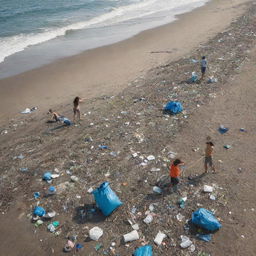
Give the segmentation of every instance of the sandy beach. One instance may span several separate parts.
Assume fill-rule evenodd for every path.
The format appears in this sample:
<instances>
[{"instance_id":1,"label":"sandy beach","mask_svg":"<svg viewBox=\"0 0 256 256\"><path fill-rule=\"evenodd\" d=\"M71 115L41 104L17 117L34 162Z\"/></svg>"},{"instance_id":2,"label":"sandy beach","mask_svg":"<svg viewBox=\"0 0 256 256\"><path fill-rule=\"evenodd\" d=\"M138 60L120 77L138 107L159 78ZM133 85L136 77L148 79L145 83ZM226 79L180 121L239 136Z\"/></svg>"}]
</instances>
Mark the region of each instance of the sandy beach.
<instances>
[{"instance_id":1,"label":"sandy beach","mask_svg":"<svg viewBox=\"0 0 256 256\"><path fill-rule=\"evenodd\" d=\"M68 237L77 236L77 242L82 244L84 248L69 255L131 255L137 247L148 243L153 246L154 255L195 255L199 256L240 255L255 255L255 199L254 145L255 115L256 33L256 5L248 1L221 1L215 0L192 12L180 16L176 22L144 32L126 41L86 52L16 76L0 80L1 99L0 148L0 169L1 175L0 192L1 253L8 256L31 255L60 255ZM221 229L213 234L210 242L199 241L187 225L192 213L201 206L213 212L222 225ZM103 217L87 190L98 186L107 180L124 204L107 218ZM172 154L182 159L186 165L181 181L180 194L166 192L159 195L151 191L161 177L167 176ZM46 111L50 107L72 118L72 100L77 94L87 98L81 106L83 120L70 127L55 123L47 123ZM47 231L47 225L52 221L46 221L38 228L31 221L33 209L37 204L48 210L56 210L57 216L53 219L60 222L59 233L54 234ZM206 136L215 143L214 160L217 172L204 174L203 161ZM198 59L205 54L210 62L206 79L200 83L188 83L192 71L199 72L199 65L192 60ZM176 116L163 115L162 109L164 104L172 100L178 100L183 103L184 111ZM125 245L122 241L122 235L131 231L127 218L139 224L140 239ZM47 171L60 175L50 184L57 188L57 194L51 197L44 196L49 186L41 177ZM88 230L98 225L105 231L99 242L88 240ZM196 250L180 248L181 235L189 236ZM167 235L162 246L156 246L153 241L159 229ZM147 226L143 221L145 214L153 206L154 221ZM201 192L204 185L214 186L214 200L210 200L209 194ZM18 114L23 108L37 106L39 110L27 115ZM181 197L187 197L185 208L181 209L177 203ZM223 135L218 132L219 125L227 126L230 130ZM216 83L206 83L210 75L218 79ZM42 196L36 200L32 194L38 191ZM78 177L78 182L70 182L71 175ZM146 158L151 154L156 158L151 161ZM176 218L179 213L183 216L181 222ZM99 145L106 145L107 149L101 149ZM117 244L110 250L112 241ZM139 157L132 157L135 152ZM88 214L93 209L93 214Z\"/></svg>"},{"instance_id":2,"label":"sandy beach","mask_svg":"<svg viewBox=\"0 0 256 256\"><path fill-rule=\"evenodd\" d=\"M243 6L244 0L222 1L214 0L190 13L185 14L180 16L176 22L154 29L143 32L133 38L111 45L84 52L83 54L60 60L38 69L32 70L16 76L0 80L0 94L1 120L8 118L9 120L16 114L26 108L35 106L39 107L40 111L45 112L48 108L70 103L77 94L88 99L99 96L116 94L128 86L129 82L140 76L144 76L148 70L159 65L163 64L168 60L174 60L183 56L202 43L206 42L210 38L218 32L224 30L243 10Z\"/></svg>"}]
</instances>

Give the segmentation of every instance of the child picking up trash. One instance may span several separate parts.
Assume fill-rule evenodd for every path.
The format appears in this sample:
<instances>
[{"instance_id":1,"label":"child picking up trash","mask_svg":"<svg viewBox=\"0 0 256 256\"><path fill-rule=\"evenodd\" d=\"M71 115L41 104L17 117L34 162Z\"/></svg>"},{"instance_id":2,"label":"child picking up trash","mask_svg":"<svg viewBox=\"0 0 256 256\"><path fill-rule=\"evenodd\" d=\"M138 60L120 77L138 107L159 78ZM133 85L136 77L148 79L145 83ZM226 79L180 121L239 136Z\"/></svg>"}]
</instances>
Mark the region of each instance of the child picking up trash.
<instances>
[{"instance_id":1,"label":"child picking up trash","mask_svg":"<svg viewBox=\"0 0 256 256\"><path fill-rule=\"evenodd\" d=\"M173 189L173 192L178 192L179 176L180 178L181 172L180 166L184 165L184 161L183 163L180 159L175 159L172 163L170 169L171 185Z\"/></svg>"},{"instance_id":2,"label":"child picking up trash","mask_svg":"<svg viewBox=\"0 0 256 256\"><path fill-rule=\"evenodd\" d=\"M52 120L54 120L56 122L61 122L66 125L68 126L72 125L72 122L67 118L61 115L56 112L55 112L51 109L49 109L48 114L52 114Z\"/></svg>"}]
</instances>

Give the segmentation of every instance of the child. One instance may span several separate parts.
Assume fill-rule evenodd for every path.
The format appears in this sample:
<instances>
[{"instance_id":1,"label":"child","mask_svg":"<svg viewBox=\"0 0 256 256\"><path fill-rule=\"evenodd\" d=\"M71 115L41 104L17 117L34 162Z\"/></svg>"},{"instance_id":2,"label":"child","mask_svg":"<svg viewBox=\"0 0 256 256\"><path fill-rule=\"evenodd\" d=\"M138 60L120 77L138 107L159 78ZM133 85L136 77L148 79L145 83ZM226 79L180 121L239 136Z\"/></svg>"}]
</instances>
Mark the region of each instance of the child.
<instances>
[{"instance_id":1,"label":"child","mask_svg":"<svg viewBox=\"0 0 256 256\"><path fill-rule=\"evenodd\" d=\"M213 172L215 172L215 168L213 164L212 157L214 146L214 144L210 141L208 141L207 143L206 141L205 157L205 161L204 165L205 169L205 173L209 172L207 171L208 169L208 164L211 167Z\"/></svg>"},{"instance_id":2,"label":"child","mask_svg":"<svg viewBox=\"0 0 256 256\"><path fill-rule=\"evenodd\" d=\"M78 120L81 120L80 115L80 110L79 103L83 101L83 99L79 97L75 97L74 101L73 102L73 109L74 115L73 119L74 123L75 121L76 116L78 116Z\"/></svg>"},{"instance_id":3,"label":"child","mask_svg":"<svg viewBox=\"0 0 256 256\"><path fill-rule=\"evenodd\" d=\"M203 56L201 62L201 71L202 75L200 80L202 80L204 78L207 66L207 61L205 56Z\"/></svg>"},{"instance_id":4,"label":"child","mask_svg":"<svg viewBox=\"0 0 256 256\"><path fill-rule=\"evenodd\" d=\"M60 121L61 116L56 112L55 111L54 113L52 109L49 109L48 114L52 114L52 119L56 121L56 122Z\"/></svg>"},{"instance_id":5,"label":"child","mask_svg":"<svg viewBox=\"0 0 256 256\"><path fill-rule=\"evenodd\" d=\"M174 160L170 168L171 185L173 186L173 191L176 192L178 191L178 187L179 179L181 173L180 166L185 164L183 163L185 162L183 162L179 159L175 159L177 160Z\"/></svg>"}]
</instances>

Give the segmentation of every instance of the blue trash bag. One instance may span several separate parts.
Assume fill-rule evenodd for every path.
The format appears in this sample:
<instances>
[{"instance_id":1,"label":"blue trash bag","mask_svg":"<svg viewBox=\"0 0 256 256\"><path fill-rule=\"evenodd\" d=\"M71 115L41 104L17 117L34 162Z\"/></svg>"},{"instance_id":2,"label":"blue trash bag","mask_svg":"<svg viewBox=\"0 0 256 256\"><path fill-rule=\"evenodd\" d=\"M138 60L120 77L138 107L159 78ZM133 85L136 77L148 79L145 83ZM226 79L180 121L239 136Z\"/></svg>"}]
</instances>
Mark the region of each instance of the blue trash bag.
<instances>
[{"instance_id":1,"label":"blue trash bag","mask_svg":"<svg viewBox=\"0 0 256 256\"><path fill-rule=\"evenodd\" d=\"M207 242L211 241L212 237L212 235L210 234L200 234L196 235L198 237L196 238L200 238L199 239L204 241Z\"/></svg>"},{"instance_id":2,"label":"blue trash bag","mask_svg":"<svg viewBox=\"0 0 256 256\"><path fill-rule=\"evenodd\" d=\"M48 181L52 179L52 175L51 172L47 172L43 174L43 180L44 180Z\"/></svg>"},{"instance_id":3,"label":"blue trash bag","mask_svg":"<svg viewBox=\"0 0 256 256\"><path fill-rule=\"evenodd\" d=\"M207 210L203 208L201 208L192 213L192 223L200 227L209 231L215 231L221 228L222 226L211 211Z\"/></svg>"},{"instance_id":4,"label":"blue trash bag","mask_svg":"<svg viewBox=\"0 0 256 256\"><path fill-rule=\"evenodd\" d=\"M179 102L178 102L171 101L167 103L164 109L164 113L165 112L172 114L176 114L180 113L183 109L182 104Z\"/></svg>"},{"instance_id":5,"label":"blue trash bag","mask_svg":"<svg viewBox=\"0 0 256 256\"><path fill-rule=\"evenodd\" d=\"M134 253L134 256L153 256L152 246L150 245L145 245L147 246L142 246L136 249Z\"/></svg>"},{"instance_id":6,"label":"blue trash bag","mask_svg":"<svg viewBox=\"0 0 256 256\"><path fill-rule=\"evenodd\" d=\"M41 217L45 215L46 213L45 209L43 207L37 206L34 208L34 213L33 211L34 215Z\"/></svg>"},{"instance_id":7,"label":"blue trash bag","mask_svg":"<svg viewBox=\"0 0 256 256\"><path fill-rule=\"evenodd\" d=\"M95 189L92 193L93 193L97 206L98 206L105 216L109 216L114 210L123 204L113 190L110 188L109 183L110 182L105 182L101 184L99 188Z\"/></svg>"}]
</instances>

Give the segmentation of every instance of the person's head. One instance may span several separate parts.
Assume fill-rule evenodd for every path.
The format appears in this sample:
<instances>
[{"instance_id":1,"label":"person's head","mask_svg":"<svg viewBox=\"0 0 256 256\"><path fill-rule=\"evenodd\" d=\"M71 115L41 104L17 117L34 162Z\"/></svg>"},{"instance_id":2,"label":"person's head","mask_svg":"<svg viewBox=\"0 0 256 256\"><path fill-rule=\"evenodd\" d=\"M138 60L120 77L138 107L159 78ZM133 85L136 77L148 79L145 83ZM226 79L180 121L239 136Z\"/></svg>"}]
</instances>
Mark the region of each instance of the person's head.
<instances>
[{"instance_id":1,"label":"person's head","mask_svg":"<svg viewBox=\"0 0 256 256\"><path fill-rule=\"evenodd\" d=\"M48 114L49 114L53 113L52 109L49 109Z\"/></svg>"},{"instance_id":2,"label":"person's head","mask_svg":"<svg viewBox=\"0 0 256 256\"><path fill-rule=\"evenodd\" d=\"M173 163L174 166L176 166L182 163L184 163L179 159L175 159Z\"/></svg>"},{"instance_id":3,"label":"person's head","mask_svg":"<svg viewBox=\"0 0 256 256\"><path fill-rule=\"evenodd\" d=\"M75 97L74 101L72 102L77 105L79 103L80 97L76 96L78 97Z\"/></svg>"},{"instance_id":4,"label":"person's head","mask_svg":"<svg viewBox=\"0 0 256 256\"><path fill-rule=\"evenodd\" d=\"M205 58L206 60L206 56L202 56L203 61Z\"/></svg>"},{"instance_id":5,"label":"person's head","mask_svg":"<svg viewBox=\"0 0 256 256\"><path fill-rule=\"evenodd\" d=\"M205 143L210 146L214 146L213 142L210 141L208 142Z\"/></svg>"}]
</instances>

